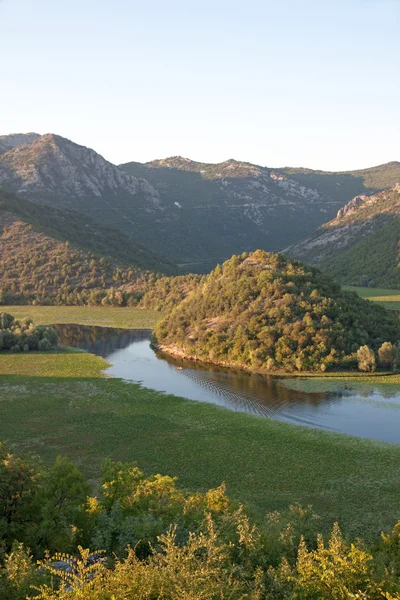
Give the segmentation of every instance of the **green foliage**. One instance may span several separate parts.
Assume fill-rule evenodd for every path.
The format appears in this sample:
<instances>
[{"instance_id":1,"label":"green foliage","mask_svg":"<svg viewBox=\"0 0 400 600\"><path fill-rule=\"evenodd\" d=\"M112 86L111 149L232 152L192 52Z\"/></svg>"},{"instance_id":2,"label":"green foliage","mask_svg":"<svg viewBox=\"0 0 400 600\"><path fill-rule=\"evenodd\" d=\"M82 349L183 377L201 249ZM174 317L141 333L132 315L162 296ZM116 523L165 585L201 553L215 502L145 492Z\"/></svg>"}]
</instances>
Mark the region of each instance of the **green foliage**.
<instances>
[{"instance_id":1,"label":"green foliage","mask_svg":"<svg viewBox=\"0 0 400 600\"><path fill-rule=\"evenodd\" d=\"M13 241L13 233L23 236L21 241L34 247L40 242L45 250L51 241L55 248L57 241L60 245L65 245L72 253L82 250L100 259L102 257L122 267L129 265L134 270L147 270L168 274L174 274L177 270L174 264L152 252L137 242L130 236L110 226L92 219L85 214L66 208L62 209L46 204L46 210L39 204L3 191L0 191L0 212L3 234L9 243Z\"/></svg>"},{"instance_id":2,"label":"green foliage","mask_svg":"<svg viewBox=\"0 0 400 600\"><path fill-rule=\"evenodd\" d=\"M357 354L358 366L361 371L373 372L376 368L376 359L374 351L367 345L363 345L358 349Z\"/></svg>"},{"instance_id":3,"label":"green foliage","mask_svg":"<svg viewBox=\"0 0 400 600\"><path fill-rule=\"evenodd\" d=\"M58 337L57 332L52 328L48 326L35 326L30 319L17 320L11 315L7 313L0 313L0 351L7 350L11 352L17 352L21 351L28 352L31 350L48 351L56 348Z\"/></svg>"},{"instance_id":4,"label":"green foliage","mask_svg":"<svg viewBox=\"0 0 400 600\"><path fill-rule=\"evenodd\" d=\"M62 211L48 206L45 211L38 205L5 193L0 193L0 252L2 259L0 265L0 304L80 304L116 306L136 305L147 288L160 276L154 273L174 274L178 268L135 243L133 239L104 225L100 225L72 211Z\"/></svg>"},{"instance_id":5,"label":"green foliage","mask_svg":"<svg viewBox=\"0 0 400 600\"><path fill-rule=\"evenodd\" d=\"M396 342L400 337L400 321L382 308L362 300L355 295L344 291L330 279L314 268L307 267L298 261L290 261L282 255L257 251L253 253L233 257L202 280L196 290L157 326L156 333L161 347L172 352L181 351L189 357L227 365L236 365L258 371L324 371L330 368L352 368L357 362L356 353L359 347L369 344L374 351L385 341Z\"/></svg>"},{"instance_id":6,"label":"green foliage","mask_svg":"<svg viewBox=\"0 0 400 600\"><path fill-rule=\"evenodd\" d=\"M168 229L161 238L152 240L160 253L163 243L169 256L173 256L177 262L190 263L191 270L197 267L201 273L207 272L230 255L259 248L275 251L284 249L321 226L324 219L332 219L338 210L355 196L362 194L369 194L392 187L400 181L400 163L390 163L361 171L342 173L316 171L295 168L273 169L231 159L219 164L202 163L178 157L144 163L128 163L120 166L128 173L146 179L156 187L171 217L168 223ZM292 202L279 204L270 199L282 197L291 197ZM313 210L304 210L309 201L308 196L313 198ZM292 190L297 185L300 189L291 196ZM322 210L315 210L315 201ZM179 202L182 208L177 208L174 202Z\"/></svg>"},{"instance_id":7,"label":"green foliage","mask_svg":"<svg viewBox=\"0 0 400 600\"><path fill-rule=\"evenodd\" d=\"M379 347L378 353L379 361L382 366L386 368L390 368L394 370L397 364L398 358L398 347L390 342L384 342L380 348Z\"/></svg>"},{"instance_id":8,"label":"green foliage","mask_svg":"<svg viewBox=\"0 0 400 600\"><path fill-rule=\"evenodd\" d=\"M350 247L337 252L333 251L330 256L326 258L320 263L320 267L341 282L356 285L362 285L367 287L384 286L395 288L400 288L400 248L399 244L400 232L400 219L396 216L390 223L385 219L379 219L370 225L371 229L377 228L376 232L363 234L360 238L356 237Z\"/></svg>"},{"instance_id":9,"label":"green foliage","mask_svg":"<svg viewBox=\"0 0 400 600\"><path fill-rule=\"evenodd\" d=\"M400 202L400 187L396 186L369 197L355 198L339 212L336 218L320 227L311 237L289 249L289 255L313 264L318 264L322 270L330 274L339 282L356 286L373 287L378 286L396 288L400 288L400 220L399 216Z\"/></svg>"},{"instance_id":10,"label":"green foliage","mask_svg":"<svg viewBox=\"0 0 400 600\"><path fill-rule=\"evenodd\" d=\"M319 520L311 508L294 505L284 514L272 512L263 523L255 524L243 508L229 499L223 486L201 493L191 493L177 488L174 479L160 475L145 477L135 464L105 462L101 496L89 498L84 504L74 467L59 458L50 470L42 469L42 478L54 479L53 484L42 487L40 479L35 483L42 502L53 504L54 490L67 489L58 482L73 483L67 494L69 501L88 515L80 534L93 548L99 531L104 530L104 539L110 539L108 526L102 518L117 506L126 519L130 519L130 535L138 537L138 527L149 519L160 520L159 526L150 531L133 546L116 547L117 554L112 555L112 547L92 552L80 544L68 552L64 550L71 542L58 538L58 549L53 555L45 550L45 540L39 536L36 555L45 555L35 566L34 557L23 543L14 541L10 550L0 563L0 600L19 600L34 598L44 600L174 600L178 598L189 600L286 600L371 600L399 598L400 590L399 576L400 566L399 539L400 521L371 546L366 546L360 539L346 540L336 522L327 538L318 533ZM120 535L129 529L118 523L114 528L114 534Z\"/></svg>"},{"instance_id":11,"label":"green foliage","mask_svg":"<svg viewBox=\"0 0 400 600\"><path fill-rule=\"evenodd\" d=\"M165 312L170 311L174 308L194 291L198 286L202 280L201 275L189 274L188 275L172 277L163 277L156 280L152 284L148 286L140 302L139 306L145 308L150 308L154 310Z\"/></svg>"}]
</instances>

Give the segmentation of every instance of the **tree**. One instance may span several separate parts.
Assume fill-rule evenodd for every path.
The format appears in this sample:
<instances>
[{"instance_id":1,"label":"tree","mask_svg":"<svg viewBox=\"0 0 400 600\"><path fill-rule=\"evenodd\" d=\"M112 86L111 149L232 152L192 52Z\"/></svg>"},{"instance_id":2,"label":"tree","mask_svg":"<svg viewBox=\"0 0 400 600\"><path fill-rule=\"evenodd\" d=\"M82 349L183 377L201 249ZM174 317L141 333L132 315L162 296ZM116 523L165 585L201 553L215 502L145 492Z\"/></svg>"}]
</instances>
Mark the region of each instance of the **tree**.
<instances>
[{"instance_id":1,"label":"tree","mask_svg":"<svg viewBox=\"0 0 400 600\"><path fill-rule=\"evenodd\" d=\"M372 349L365 345L359 348L357 352L358 366L361 371L371 372L375 371L376 367L376 359L375 354Z\"/></svg>"},{"instance_id":2,"label":"tree","mask_svg":"<svg viewBox=\"0 0 400 600\"><path fill-rule=\"evenodd\" d=\"M396 346L390 342L384 342L381 346L378 351L379 360L380 364L384 367L388 367L394 370L397 364L398 355L398 350Z\"/></svg>"}]
</instances>

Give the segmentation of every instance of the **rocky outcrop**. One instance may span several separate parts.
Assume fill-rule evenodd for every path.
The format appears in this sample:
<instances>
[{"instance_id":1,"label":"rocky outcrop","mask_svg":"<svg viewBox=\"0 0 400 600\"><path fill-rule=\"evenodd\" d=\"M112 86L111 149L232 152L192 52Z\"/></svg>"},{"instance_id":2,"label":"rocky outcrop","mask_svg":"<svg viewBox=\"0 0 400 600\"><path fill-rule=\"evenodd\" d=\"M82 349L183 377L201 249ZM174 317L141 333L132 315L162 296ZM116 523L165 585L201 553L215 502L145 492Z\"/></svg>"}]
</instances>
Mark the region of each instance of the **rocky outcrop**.
<instances>
[{"instance_id":1,"label":"rocky outcrop","mask_svg":"<svg viewBox=\"0 0 400 600\"><path fill-rule=\"evenodd\" d=\"M93 150L77 144L54 134L40 136L35 138L28 143L17 145L0 157L0 187L34 200L59 199L60 203L74 205L78 200L89 196L105 200L121 195L130 196L134 199L139 193L148 203L149 208L157 208L159 204L159 194L147 181L130 176L113 165Z\"/></svg>"}]
</instances>

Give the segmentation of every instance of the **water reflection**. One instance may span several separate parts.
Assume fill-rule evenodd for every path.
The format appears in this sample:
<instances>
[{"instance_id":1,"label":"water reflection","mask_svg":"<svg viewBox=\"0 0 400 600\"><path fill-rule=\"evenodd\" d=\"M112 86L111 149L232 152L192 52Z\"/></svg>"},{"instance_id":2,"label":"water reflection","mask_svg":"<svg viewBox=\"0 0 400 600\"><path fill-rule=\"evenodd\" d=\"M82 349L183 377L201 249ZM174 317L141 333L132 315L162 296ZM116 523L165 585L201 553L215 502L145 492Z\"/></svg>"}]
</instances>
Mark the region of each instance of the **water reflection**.
<instances>
[{"instance_id":1,"label":"water reflection","mask_svg":"<svg viewBox=\"0 0 400 600\"><path fill-rule=\"evenodd\" d=\"M58 331L58 340L60 345L69 346L86 350L91 353L105 358L117 350L127 348L131 343L142 340L149 340L151 336L151 330L135 330L95 326L90 326L71 324L58 324L51 326Z\"/></svg>"},{"instance_id":2,"label":"water reflection","mask_svg":"<svg viewBox=\"0 0 400 600\"><path fill-rule=\"evenodd\" d=\"M312 393L300 390L289 389L271 377L264 377L198 364L188 361L172 359L161 354L156 355L150 347L151 332L147 330L126 330L88 326L60 325L58 329L60 336L60 343L82 348L106 358L111 364L108 373L126 380L140 382L146 387L194 400L199 400L227 407L234 411L245 412L309 426L365 437L400 443L400 392L398 387L391 386L382 393L373 386L358 385L354 388L345 389L338 392Z\"/></svg>"}]
</instances>

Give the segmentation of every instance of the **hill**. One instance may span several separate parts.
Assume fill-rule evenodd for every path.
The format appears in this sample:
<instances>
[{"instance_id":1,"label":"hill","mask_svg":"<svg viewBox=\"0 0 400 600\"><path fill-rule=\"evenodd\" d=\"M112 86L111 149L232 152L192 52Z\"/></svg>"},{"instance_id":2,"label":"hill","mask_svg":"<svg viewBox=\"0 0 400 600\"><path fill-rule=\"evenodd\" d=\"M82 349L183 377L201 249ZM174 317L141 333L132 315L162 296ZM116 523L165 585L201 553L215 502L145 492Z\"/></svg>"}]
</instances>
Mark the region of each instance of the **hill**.
<instances>
[{"instance_id":1,"label":"hill","mask_svg":"<svg viewBox=\"0 0 400 600\"><path fill-rule=\"evenodd\" d=\"M356 365L356 352L361 345L368 345L375 351L385 341L395 342L400 339L400 325L398 319L382 308L360 298L354 293L344 291L328 277L315 268L306 266L298 261L290 261L280 254L273 254L260 251L234 256L203 279L198 288L158 325L156 332L160 348L175 355L263 372L278 371L312 371Z\"/></svg>"},{"instance_id":2,"label":"hill","mask_svg":"<svg viewBox=\"0 0 400 600\"><path fill-rule=\"evenodd\" d=\"M338 212L336 218L322 226L313 235L288 249L288 255L318 265L342 283L357 285L365 285L400 288L400 184L393 188L370 196L357 196Z\"/></svg>"},{"instance_id":3,"label":"hill","mask_svg":"<svg viewBox=\"0 0 400 600\"><path fill-rule=\"evenodd\" d=\"M76 211L35 204L11 194L3 192L0 196L0 285L2 302L77 303L99 303L111 288L129 295L137 295L145 283L155 278L152 272L172 274L178 272L174 265L162 259L136 242L130 237L108 226L99 224Z\"/></svg>"}]
</instances>

